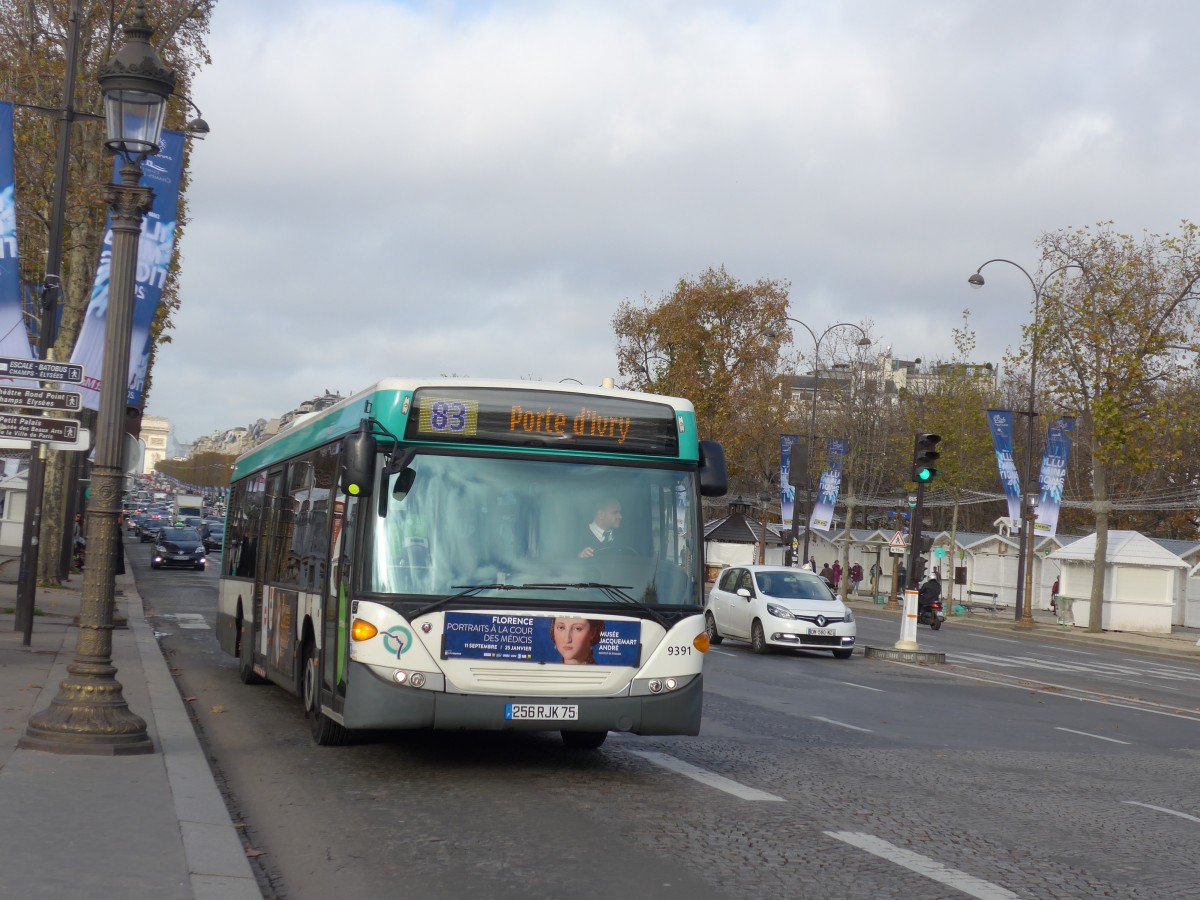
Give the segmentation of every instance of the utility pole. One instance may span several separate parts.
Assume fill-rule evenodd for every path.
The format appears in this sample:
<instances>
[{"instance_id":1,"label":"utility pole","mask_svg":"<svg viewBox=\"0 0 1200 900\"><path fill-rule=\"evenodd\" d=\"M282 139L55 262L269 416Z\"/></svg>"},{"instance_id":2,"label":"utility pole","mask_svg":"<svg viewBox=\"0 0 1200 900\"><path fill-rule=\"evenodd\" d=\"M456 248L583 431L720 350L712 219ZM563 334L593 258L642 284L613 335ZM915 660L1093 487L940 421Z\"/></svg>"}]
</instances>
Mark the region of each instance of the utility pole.
<instances>
[{"instance_id":1,"label":"utility pole","mask_svg":"<svg viewBox=\"0 0 1200 900\"><path fill-rule=\"evenodd\" d=\"M49 359L56 334L57 312L61 296L61 249L64 224L71 129L76 116L73 101L78 66L81 0L72 0L69 16L68 40L63 90L63 100L57 137L55 179L45 273L40 309L40 319L36 357L42 360ZM35 449L32 445L27 481L26 512L22 541L14 629L23 632L23 646L30 646L39 563L39 551L46 464L46 445L38 442Z\"/></svg>"}]
</instances>

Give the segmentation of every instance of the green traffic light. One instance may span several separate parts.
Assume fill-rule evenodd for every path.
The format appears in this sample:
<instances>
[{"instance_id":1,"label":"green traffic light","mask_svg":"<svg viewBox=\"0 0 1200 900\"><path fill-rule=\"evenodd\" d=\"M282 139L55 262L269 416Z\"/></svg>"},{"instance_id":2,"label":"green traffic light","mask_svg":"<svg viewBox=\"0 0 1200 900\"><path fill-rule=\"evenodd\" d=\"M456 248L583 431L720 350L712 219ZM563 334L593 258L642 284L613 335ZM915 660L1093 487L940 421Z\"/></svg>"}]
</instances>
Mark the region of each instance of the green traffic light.
<instances>
[{"instance_id":1,"label":"green traffic light","mask_svg":"<svg viewBox=\"0 0 1200 900\"><path fill-rule=\"evenodd\" d=\"M928 468L923 468L918 471L917 476L919 481L926 482L930 480L933 476L933 472Z\"/></svg>"}]
</instances>

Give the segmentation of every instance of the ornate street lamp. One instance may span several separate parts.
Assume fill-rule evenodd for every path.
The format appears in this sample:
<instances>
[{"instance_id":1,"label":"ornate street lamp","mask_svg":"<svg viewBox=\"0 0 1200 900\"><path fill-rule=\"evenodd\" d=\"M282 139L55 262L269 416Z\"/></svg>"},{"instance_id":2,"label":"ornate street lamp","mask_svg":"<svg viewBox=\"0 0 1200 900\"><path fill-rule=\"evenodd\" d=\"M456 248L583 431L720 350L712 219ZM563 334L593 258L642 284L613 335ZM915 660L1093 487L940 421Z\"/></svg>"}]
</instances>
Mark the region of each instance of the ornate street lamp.
<instances>
[{"instance_id":1,"label":"ornate street lamp","mask_svg":"<svg viewBox=\"0 0 1200 900\"><path fill-rule=\"evenodd\" d=\"M787 316L787 321L802 326L810 335L814 341L813 381L807 444L806 460L810 465L814 454L816 409L820 378L819 354L822 342L834 329L846 327L856 329L862 335L856 346L866 347L871 345L871 341L861 327L852 323L842 322L831 325L818 336L813 329L800 320ZM806 501L805 524L805 533L801 559L806 563L809 558L813 496L807 470L803 474ZM792 528L786 556L786 564L793 565L794 546L797 539L798 521L795 511L795 502L793 502Z\"/></svg>"},{"instance_id":2,"label":"ornate street lamp","mask_svg":"<svg viewBox=\"0 0 1200 900\"><path fill-rule=\"evenodd\" d=\"M122 475L122 453L137 251L143 216L151 208L153 192L140 184L142 159L158 151L167 102L174 90L175 74L166 68L149 40L154 31L145 20L144 3L138 2L133 23L124 25L125 41L98 76L105 100L107 128L106 147L124 158L119 184L107 186L106 193L112 216L113 241L103 367L91 501L86 535L89 557L84 576L76 656L50 707L31 718L19 746L61 753L104 755L126 755L154 752L145 721L128 709L111 660L116 560L121 547L118 520Z\"/></svg>"},{"instance_id":3,"label":"ornate street lamp","mask_svg":"<svg viewBox=\"0 0 1200 900\"><path fill-rule=\"evenodd\" d=\"M1031 344L1031 355L1028 397L1028 408L1017 413L1025 416L1027 423L1025 452L1021 488L1031 494L1023 497L1018 558L1018 577L1016 587L1015 628L1033 629L1032 606L1033 557L1034 551L1033 532L1036 519L1036 489L1032 483L1034 433L1034 419L1036 415L1036 376L1038 356L1037 334L1036 329L1042 296L1046 286L1053 277L1071 268L1078 268L1087 276L1084 267L1076 263L1068 263L1053 270L1037 283L1024 267L1010 260L997 258L984 263L967 279L972 288L978 289L986 285L981 270L992 263L1004 263L1021 271L1029 281L1034 295L1033 322L1035 327Z\"/></svg>"}]
</instances>

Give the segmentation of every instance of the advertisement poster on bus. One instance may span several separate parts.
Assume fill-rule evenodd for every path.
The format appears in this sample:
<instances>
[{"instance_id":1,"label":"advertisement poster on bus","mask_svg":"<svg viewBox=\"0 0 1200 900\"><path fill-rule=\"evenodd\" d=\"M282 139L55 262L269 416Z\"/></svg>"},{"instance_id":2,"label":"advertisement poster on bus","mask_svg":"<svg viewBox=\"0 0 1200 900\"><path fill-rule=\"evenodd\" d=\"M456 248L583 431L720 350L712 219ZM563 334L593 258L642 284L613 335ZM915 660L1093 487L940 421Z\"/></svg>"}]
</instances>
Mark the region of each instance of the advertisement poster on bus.
<instances>
[{"instance_id":1,"label":"advertisement poster on bus","mask_svg":"<svg viewBox=\"0 0 1200 900\"><path fill-rule=\"evenodd\" d=\"M442 657L446 659L483 659L512 662L587 664L614 666L637 666L640 656L640 622L611 620L593 617L579 617L515 614L486 614L447 612L445 618Z\"/></svg>"},{"instance_id":2,"label":"advertisement poster on bus","mask_svg":"<svg viewBox=\"0 0 1200 900\"><path fill-rule=\"evenodd\" d=\"M32 358L32 354L21 303L15 195L13 121L13 103L0 101L0 356L24 359ZM31 384L21 378L20 384ZM17 379L2 379L7 383Z\"/></svg>"},{"instance_id":3,"label":"advertisement poster on bus","mask_svg":"<svg viewBox=\"0 0 1200 900\"><path fill-rule=\"evenodd\" d=\"M150 329L162 296L174 247L183 151L183 134L163 130L161 151L143 162L141 184L154 190L153 206L144 218L138 247L134 294L133 322L128 365L128 406L141 405L150 345ZM103 370L113 233L110 213L97 272L85 318L70 361L84 367L84 381L80 388L85 408L98 409ZM119 180L120 157L114 162L114 179Z\"/></svg>"},{"instance_id":4,"label":"advertisement poster on bus","mask_svg":"<svg viewBox=\"0 0 1200 900\"><path fill-rule=\"evenodd\" d=\"M821 477L817 499L813 506L811 528L828 532L832 526L835 506L840 487L842 471L842 461L849 449L849 440L830 438L828 442L827 466Z\"/></svg>"}]
</instances>

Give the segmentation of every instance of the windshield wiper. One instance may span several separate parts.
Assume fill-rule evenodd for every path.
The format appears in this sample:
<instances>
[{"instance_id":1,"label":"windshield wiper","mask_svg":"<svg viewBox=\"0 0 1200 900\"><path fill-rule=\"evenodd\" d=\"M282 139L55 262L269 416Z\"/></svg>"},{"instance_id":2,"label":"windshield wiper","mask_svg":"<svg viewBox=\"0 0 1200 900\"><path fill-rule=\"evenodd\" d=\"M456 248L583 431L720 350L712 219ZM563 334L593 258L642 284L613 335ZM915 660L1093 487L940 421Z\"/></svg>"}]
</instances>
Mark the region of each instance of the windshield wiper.
<instances>
[{"instance_id":1,"label":"windshield wiper","mask_svg":"<svg viewBox=\"0 0 1200 900\"><path fill-rule=\"evenodd\" d=\"M461 588L460 592L445 596L430 604L413 612L410 617L410 621L435 610L456 600L473 596L485 590L497 590L502 591L524 589L554 589L561 590L570 585L559 586L491 583L487 584L466 586L460 585L450 585L454 588Z\"/></svg>"},{"instance_id":2,"label":"windshield wiper","mask_svg":"<svg viewBox=\"0 0 1200 900\"><path fill-rule=\"evenodd\" d=\"M586 588L597 589L603 592L608 599L635 606L643 612L666 630L670 630L670 624L652 608L631 596L626 591L633 586L591 582L581 582L577 583L551 583L526 585L523 587L542 589Z\"/></svg>"}]
</instances>

